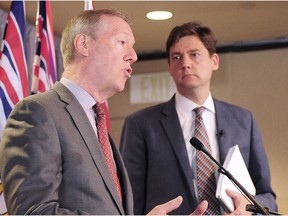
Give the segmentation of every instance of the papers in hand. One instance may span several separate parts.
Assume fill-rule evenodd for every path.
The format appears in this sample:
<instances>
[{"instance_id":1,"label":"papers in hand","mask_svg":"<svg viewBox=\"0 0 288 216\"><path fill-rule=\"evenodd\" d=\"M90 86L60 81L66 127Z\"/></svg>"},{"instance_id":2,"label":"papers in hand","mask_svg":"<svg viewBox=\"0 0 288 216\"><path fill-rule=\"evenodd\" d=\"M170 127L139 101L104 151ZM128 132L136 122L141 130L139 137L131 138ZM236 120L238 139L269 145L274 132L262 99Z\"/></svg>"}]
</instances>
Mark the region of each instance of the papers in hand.
<instances>
[{"instance_id":1,"label":"papers in hand","mask_svg":"<svg viewBox=\"0 0 288 216\"><path fill-rule=\"evenodd\" d=\"M228 170L237 181L252 195L255 195L256 192L255 187L253 183L240 151L238 145L234 145L236 146L231 147L228 152L225 160L223 166L226 170ZM219 177L217 185L216 193L216 197L218 198L222 205L225 211L230 212L234 211L234 204L232 198L231 198L226 194L225 190L227 189L232 190L236 192L240 192L237 188L228 177L223 174L220 174Z\"/></svg>"}]
</instances>

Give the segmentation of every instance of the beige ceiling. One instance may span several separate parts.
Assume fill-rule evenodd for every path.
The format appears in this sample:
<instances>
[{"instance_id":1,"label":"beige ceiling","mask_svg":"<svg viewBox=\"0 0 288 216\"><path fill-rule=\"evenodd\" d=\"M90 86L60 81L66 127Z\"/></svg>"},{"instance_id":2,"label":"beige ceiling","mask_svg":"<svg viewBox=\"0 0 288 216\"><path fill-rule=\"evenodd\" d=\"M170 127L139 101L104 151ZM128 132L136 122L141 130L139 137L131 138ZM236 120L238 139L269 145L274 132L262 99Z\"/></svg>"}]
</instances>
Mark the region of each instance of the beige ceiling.
<instances>
[{"instance_id":1,"label":"beige ceiling","mask_svg":"<svg viewBox=\"0 0 288 216\"><path fill-rule=\"evenodd\" d=\"M125 11L132 17L133 23L133 29L136 40L135 48L138 53L148 53L165 50L165 44L168 33L175 25L179 25L185 22L196 20L212 28L218 39L220 45L232 44L243 41L248 41L269 40L277 38L288 37L288 1L193 1L94 1L94 5L96 9L105 8L116 8ZM84 8L84 1L51 1L52 15L55 34L61 35L61 31L69 19ZM170 10L174 15L172 19L164 21L152 21L145 18L145 14L152 10ZM26 7L27 19L34 24L37 6L37 1L26 1ZM10 6L10 1L4 1L0 0L0 8L7 10Z\"/></svg>"}]
</instances>

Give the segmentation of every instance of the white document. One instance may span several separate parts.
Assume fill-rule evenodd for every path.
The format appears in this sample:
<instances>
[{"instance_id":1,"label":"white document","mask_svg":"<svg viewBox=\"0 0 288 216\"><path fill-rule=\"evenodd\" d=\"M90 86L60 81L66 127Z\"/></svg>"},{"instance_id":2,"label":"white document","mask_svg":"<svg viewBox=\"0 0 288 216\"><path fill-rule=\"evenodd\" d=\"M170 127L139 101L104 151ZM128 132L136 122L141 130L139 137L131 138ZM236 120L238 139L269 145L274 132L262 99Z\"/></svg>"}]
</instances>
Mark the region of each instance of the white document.
<instances>
[{"instance_id":1,"label":"white document","mask_svg":"<svg viewBox=\"0 0 288 216\"><path fill-rule=\"evenodd\" d=\"M230 172L235 179L252 195L255 195L256 191L256 190L251 178L240 151L238 145L235 145L229 149L228 153L225 159L223 166L226 170ZM228 177L221 173L219 177L217 185L216 196L224 206L224 210L231 212L235 210L233 200L226 194L225 190L228 189L232 190L236 192L240 192L237 188Z\"/></svg>"}]
</instances>

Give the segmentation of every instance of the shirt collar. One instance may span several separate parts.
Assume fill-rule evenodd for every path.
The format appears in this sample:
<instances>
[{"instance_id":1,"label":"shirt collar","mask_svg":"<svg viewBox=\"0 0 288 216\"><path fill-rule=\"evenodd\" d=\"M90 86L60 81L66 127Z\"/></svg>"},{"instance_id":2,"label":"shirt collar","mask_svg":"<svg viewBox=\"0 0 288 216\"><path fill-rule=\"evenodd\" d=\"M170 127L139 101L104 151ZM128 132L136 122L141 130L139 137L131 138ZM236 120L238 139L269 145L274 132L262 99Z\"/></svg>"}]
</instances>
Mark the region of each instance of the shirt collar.
<instances>
[{"instance_id":1,"label":"shirt collar","mask_svg":"<svg viewBox=\"0 0 288 216\"><path fill-rule=\"evenodd\" d=\"M60 82L66 87L69 89L79 102L83 108L88 110L89 109L95 105L95 101L93 97L86 91L81 87L74 82L65 78L61 78Z\"/></svg>"},{"instance_id":2,"label":"shirt collar","mask_svg":"<svg viewBox=\"0 0 288 216\"><path fill-rule=\"evenodd\" d=\"M175 96L176 110L177 110L183 113L190 113L191 111L192 110L200 106L202 106L209 110L213 113L215 113L215 109L214 102L212 97L211 92L209 94L207 98L202 105L199 105L195 103L189 99L182 95L178 92L176 92Z\"/></svg>"}]
</instances>

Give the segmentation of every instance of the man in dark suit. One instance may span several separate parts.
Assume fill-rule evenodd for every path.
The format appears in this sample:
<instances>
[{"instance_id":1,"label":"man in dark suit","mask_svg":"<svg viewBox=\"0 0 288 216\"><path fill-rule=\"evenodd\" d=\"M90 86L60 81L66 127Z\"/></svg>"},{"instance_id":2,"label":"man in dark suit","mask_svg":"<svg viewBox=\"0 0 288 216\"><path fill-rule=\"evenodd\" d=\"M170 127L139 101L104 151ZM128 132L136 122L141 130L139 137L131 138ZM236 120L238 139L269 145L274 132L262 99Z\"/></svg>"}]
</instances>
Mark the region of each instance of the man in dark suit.
<instances>
[{"instance_id":1,"label":"man in dark suit","mask_svg":"<svg viewBox=\"0 0 288 216\"><path fill-rule=\"evenodd\" d=\"M219 68L219 57L216 53L216 40L210 29L194 22L190 22L176 27L171 31L166 44L170 74L173 78L177 88L176 94L167 102L155 106L149 107L128 116L125 121L122 133L120 149L129 175L134 195L134 214L145 214L157 203L170 199L180 193L184 200L182 205L171 213L182 215L193 211L201 200L199 196L198 178L196 162L196 151L191 145L189 141L195 134L195 120L196 116L194 109L198 107L205 107L202 116L209 139L212 155L222 164L230 147L238 144L256 189L256 199L263 205L273 210L277 209L274 193L271 188L270 175L267 157L262 144L261 137L254 118L251 112L239 107L213 99L210 90L210 82L213 72ZM247 201L239 192L227 191L228 195L234 200L235 210L230 214L248 214L252 212L245 212ZM217 172L212 177L217 178ZM207 209L210 210L210 204Z\"/></svg>"},{"instance_id":2,"label":"man in dark suit","mask_svg":"<svg viewBox=\"0 0 288 216\"><path fill-rule=\"evenodd\" d=\"M132 72L131 66L138 58L133 48L134 42L134 37L127 18L118 11L104 9L96 11L84 11L69 22L62 35L61 48L65 68L62 79L48 92L31 96L18 103L13 110L6 124L0 146L0 168L8 214L61 214L79 214L104 215L133 214L133 200L131 186L122 159L111 138L107 139L108 145L104 154L100 145L100 133L96 125L99 119L95 120L94 106L100 104L114 94L123 90L126 80L130 77ZM165 214L179 206L182 201L181 197L176 196L170 202L157 206L152 210L151 214ZM195 213L200 215L208 204L204 202ZM108 167L108 163L117 171L116 175L112 175ZM110 155L113 159L107 163L106 155ZM114 178L119 184L115 185Z\"/></svg>"}]
</instances>

